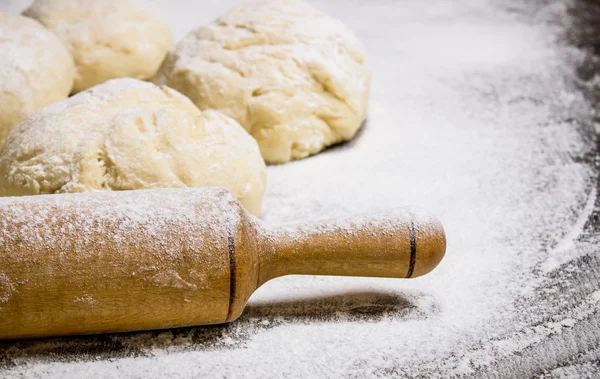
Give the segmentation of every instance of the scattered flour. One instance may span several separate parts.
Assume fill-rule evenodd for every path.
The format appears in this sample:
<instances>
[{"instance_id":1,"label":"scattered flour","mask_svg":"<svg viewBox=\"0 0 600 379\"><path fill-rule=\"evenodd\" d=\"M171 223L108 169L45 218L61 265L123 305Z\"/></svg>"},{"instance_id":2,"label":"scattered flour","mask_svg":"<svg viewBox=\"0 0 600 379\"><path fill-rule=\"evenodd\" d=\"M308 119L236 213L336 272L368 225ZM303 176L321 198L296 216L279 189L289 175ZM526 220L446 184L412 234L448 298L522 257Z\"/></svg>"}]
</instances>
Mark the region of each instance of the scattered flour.
<instances>
[{"instance_id":1,"label":"scattered flour","mask_svg":"<svg viewBox=\"0 0 600 379\"><path fill-rule=\"evenodd\" d=\"M97 301L92 297L88 295L85 296L77 297L76 296L73 300L74 302L79 303L84 303L90 306L91 307L95 306L97 303Z\"/></svg>"},{"instance_id":2,"label":"scattered flour","mask_svg":"<svg viewBox=\"0 0 600 379\"><path fill-rule=\"evenodd\" d=\"M592 291L572 307L565 294L582 257L590 252L580 246L579 236L595 199L597 173L581 159L591 147L581 130L590 112L581 93L570 84L575 78L573 62L581 54L556 42L563 26L545 22L555 15L566 15L568 2L535 6L509 0L358 1L310 0L315 7L343 20L355 31L369 51L373 77L372 95L367 124L357 140L306 160L270 167L263 217L270 226L381 211L406 204L428 208L439 216L449 238L446 258L432 274L413 280L317 277L285 277L270 281L255 293L243 318L227 326L7 344L7 353L0 353L1 376L75 378L86 372L103 378L160 376L164 378L201 377L363 377L476 375L487 367L501 367L502 361L533 349L546 337L569 335L594 314L600 295ZM187 2L170 0L171 23L178 38L198 23L207 23L233 5L235 1L206 1L193 12ZM537 361L523 361L520 367L532 367L576 351L567 346L548 345L555 350Z\"/></svg>"},{"instance_id":3,"label":"scattered flour","mask_svg":"<svg viewBox=\"0 0 600 379\"><path fill-rule=\"evenodd\" d=\"M15 289L13 284L9 279L4 273L0 272L0 308L2 303L6 303L10 298L13 293L14 293Z\"/></svg>"},{"instance_id":4,"label":"scattered flour","mask_svg":"<svg viewBox=\"0 0 600 379\"><path fill-rule=\"evenodd\" d=\"M197 285L188 282L183 279L178 273L173 270L160 270L157 274L153 276L153 281L158 285L164 287L184 288L197 289Z\"/></svg>"}]
</instances>

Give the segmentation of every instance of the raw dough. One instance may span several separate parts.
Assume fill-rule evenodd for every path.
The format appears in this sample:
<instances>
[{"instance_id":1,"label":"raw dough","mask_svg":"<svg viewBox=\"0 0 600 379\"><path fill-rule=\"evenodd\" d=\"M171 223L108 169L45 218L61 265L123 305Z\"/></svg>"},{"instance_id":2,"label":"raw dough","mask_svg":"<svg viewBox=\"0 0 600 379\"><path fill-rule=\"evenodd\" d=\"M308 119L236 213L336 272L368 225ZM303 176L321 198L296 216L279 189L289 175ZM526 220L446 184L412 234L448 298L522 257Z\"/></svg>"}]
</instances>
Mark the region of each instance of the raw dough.
<instances>
[{"instance_id":1,"label":"raw dough","mask_svg":"<svg viewBox=\"0 0 600 379\"><path fill-rule=\"evenodd\" d=\"M13 15L0 11L0 149L8 135L26 116L35 110L48 104L65 99L71 91L74 77L74 68L73 59L67 49L57 37L34 20L18 15Z\"/></svg>"},{"instance_id":2,"label":"raw dough","mask_svg":"<svg viewBox=\"0 0 600 379\"><path fill-rule=\"evenodd\" d=\"M68 46L75 60L77 74L74 86L75 93L114 78L129 77L141 79L149 79L153 77L173 42L172 34L168 25L154 17L154 15L142 6L128 0L36 0L23 14L36 19L59 36Z\"/></svg>"},{"instance_id":3,"label":"raw dough","mask_svg":"<svg viewBox=\"0 0 600 379\"><path fill-rule=\"evenodd\" d=\"M188 96L201 109L216 109L237 120L258 142L263 156L268 163L280 163L314 154L332 144L353 138L365 118L370 84L370 72L365 63L365 53L359 41L343 23L319 12L300 0L271 0L241 5L207 26L200 27L186 36L167 57L155 79L157 84L166 84Z\"/></svg>"},{"instance_id":4,"label":"raw dough","mask_svg":"<svg viewBox=\"0 0 600 379\"><path fill-rule=\"evenodd\" d=\"M126 190L168 187L222 186L233 192L247 209L256 215L260 213L266 178L266 168L256 143L237 122L215 111L200 112L191 101L174 90L134 79L115 79L89 89L66 100L46 107L33 113L12 133L0 155L0 196L79 192L102 190Z\"/></svg>"}]
</instances>

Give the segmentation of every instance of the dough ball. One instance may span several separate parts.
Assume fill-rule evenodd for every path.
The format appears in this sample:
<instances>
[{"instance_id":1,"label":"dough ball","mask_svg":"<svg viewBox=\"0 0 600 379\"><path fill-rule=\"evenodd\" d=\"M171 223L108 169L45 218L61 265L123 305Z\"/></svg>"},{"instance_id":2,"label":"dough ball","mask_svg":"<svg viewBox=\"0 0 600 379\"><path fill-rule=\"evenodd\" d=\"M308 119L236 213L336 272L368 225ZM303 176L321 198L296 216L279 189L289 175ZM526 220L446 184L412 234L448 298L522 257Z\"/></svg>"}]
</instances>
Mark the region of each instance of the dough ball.
<instances>
[{"instance_id":1,"label":"dough ball","mask_svg":"<svg viewBox=\"0 0 600 379\"><path fill-rule=\"evenodd\" d=\"M23 14L36 19L60 37L69 48L74 58L77 71L73 92L81 91L114 78L129 77L141 79L149 79L153 77L173 42L172 34L168 25L160 21L144 7L128 0L36 0Z\"/></svg>"},{"instance_id":2,"label":"dough ball","mask_svg":"<svg viewBox=\"0 0 600 379\"><path fill-rule=\"evenodd\" d=\"M70 92L73 85L74 75L74 68L73 59L67 49L56 36L34 20L21 16L0 12L0 148L11 131L28 115L35 110L51 103L65 99Z\"/></svg>"},{"instance_id":3,"label":"dough ball","mask_svg":"<svg viewBox=\"0 0 600 379\"><path fill-rule=\"evenodd\" d=\"M174 90L134 79L116 79L94 87L63 101L38 110L28 117L9 137L0 155L0 196L64 193L106 190L127 190L170 187L222 186L233 192L250 212L259 216L266 182L266 168L256 143L237 122L215 111L201 112L191 101Z\"/></svg>"},{"instance_id":4,"label":"dough ball","mask_svg":"<svg viewBox=\"0 0 600 379\"><path fill-rule=\"evenodd\" d=\"M353 138L365 118L370 84L370 72L365 62L365 51L353 33L341 22L324 15L300 0L270 0L244 4L234 9L209 25L198 28L186 36L167 57L155 79L157 84L166 84L188 96L201 109L216 109L238 121L258 142L263 158L270 163L280 163L317 153L329 145Z\"/></svg>"}]
</instances>

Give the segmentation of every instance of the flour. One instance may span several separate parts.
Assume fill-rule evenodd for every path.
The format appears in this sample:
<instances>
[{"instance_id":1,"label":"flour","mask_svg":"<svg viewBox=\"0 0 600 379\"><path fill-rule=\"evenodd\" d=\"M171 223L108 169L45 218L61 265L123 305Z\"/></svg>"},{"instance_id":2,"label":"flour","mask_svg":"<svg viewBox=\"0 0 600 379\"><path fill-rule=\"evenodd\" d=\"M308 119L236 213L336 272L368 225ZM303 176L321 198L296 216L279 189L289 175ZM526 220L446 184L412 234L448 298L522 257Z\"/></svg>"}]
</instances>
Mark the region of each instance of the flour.
<instances>
[{"instance_id":1,"label":"flour","mask_svg":"<svg viewBox=\"0 0 600 379\"><path fill-rule=\"evenodd\" d=\"M569 233L553 248L548 257L541 267L543 271L548 272L558 269L562 265L568 262L573 258L569 252L575 248L575 242L580 236L584 228L585 224L589 219L595 208L595 204L597 199L597 195L596 191L592 191L589 196L581 213Z\"/></svg>"},{"instance_id":2,"label":"flour","mask_svg":"<svg viewBox=\"0 0 600 379\"><path fill-rule=\"evenodd\" d=\"M152 277L152 281L156 283L156 285L163 287L186 288L197 289L197 285L188 282L181 278L179 274L173 270L159 270L157 274Z\"/></svg>"},{"instance_id":3,"label":"flour","mask_svg":"<svg viewBox=\"0 0 600 379\"><path fill-rule=\"evenodd\" d=\"M288 276L268 282L255 293L243 317L230 325L127 334L6 344L8 351L0 354L6 377L39 376L76 379L84 371L103 378L161 376L165 378L202 377L401 377L494 376L530 376L533 369L543 372L552 359L578 357L577 345L592 344L597 329L586 329L598 306L596 288L575 289L577 283L592 283L585 273L587 256L595 254L593 237L582 238L585 216L593 205L597 174L583 159L592 147L584 132L588 129L589 105L572 83L576 78L573 66L584 58L582 52L561 43L569 2L540 5L509 0L483 1L335 1L315 0L313 6L349 24L367 48L373 73L372 99L365 128L356 140L305 160L270 168L263 218L271 227L383 211L406 205L423 207L437 214L447 230L448 248L444 261L431 274L412 280ZM205 2L195 13L180 2L170 1L171 23L179 39L196 24L208 22L236 3L232 1ZM536 360L527 354L537 350Z\"/></svg>"},{"instance_id":4,"label":"flour","mask_svg":"<svg viewBox=\"0 0 600 379\"><path fill-rule=\"evenodd\" d=\"M13 293L14 293L15 289L13 284L9 279L4 273L0 272L0 304L2 303L6 303L10 298Z\"/></svg>"},{"instance_id":5,"label":"flour","mask_svg":"<svg viewBox=\"0 0 600 379\"><path fill-rule=\"evenodd\" d=\"M88 295L84 295L86 296L76 297L72 300L75 302L79 302L84 303L90 306L91 307L95 306L98 302L92 297Z\"/></svg>"}]
</instances>

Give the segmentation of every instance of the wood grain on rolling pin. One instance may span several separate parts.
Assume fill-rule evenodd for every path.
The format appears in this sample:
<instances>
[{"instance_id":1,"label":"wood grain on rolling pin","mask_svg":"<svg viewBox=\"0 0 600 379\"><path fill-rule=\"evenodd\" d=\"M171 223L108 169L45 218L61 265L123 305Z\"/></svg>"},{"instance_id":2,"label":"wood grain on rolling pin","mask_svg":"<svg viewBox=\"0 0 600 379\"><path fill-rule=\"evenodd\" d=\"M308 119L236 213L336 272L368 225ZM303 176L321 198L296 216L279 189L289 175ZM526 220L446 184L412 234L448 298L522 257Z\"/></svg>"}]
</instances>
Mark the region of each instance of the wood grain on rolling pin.
<instances>
[{"instance_id":1,"label":"wood grain on rolling pin","mask_svg":"<svg viewBox=\"0 0 600 379\"><path fill-rule=\"evenodd\" d=\"M153 329L226 322L238 318L251 294L267 280L289 274L413 277L427 273L439 263L445 251L445 236L439 221L426 214L405 210L386 216L375 216L278 229L267 229L254 217L246 213L232 194L219 188L172 189L22 197L0 199L0 338L18 338Z\"/></svg>"}]
</instances>

